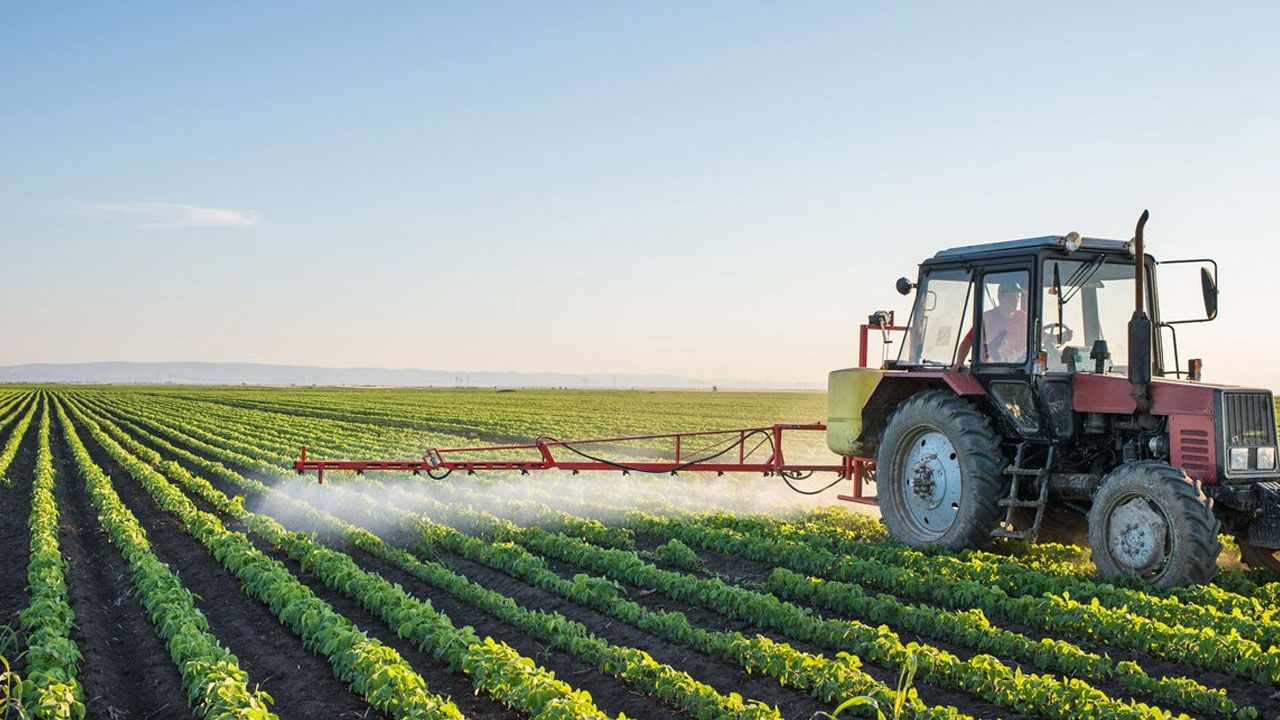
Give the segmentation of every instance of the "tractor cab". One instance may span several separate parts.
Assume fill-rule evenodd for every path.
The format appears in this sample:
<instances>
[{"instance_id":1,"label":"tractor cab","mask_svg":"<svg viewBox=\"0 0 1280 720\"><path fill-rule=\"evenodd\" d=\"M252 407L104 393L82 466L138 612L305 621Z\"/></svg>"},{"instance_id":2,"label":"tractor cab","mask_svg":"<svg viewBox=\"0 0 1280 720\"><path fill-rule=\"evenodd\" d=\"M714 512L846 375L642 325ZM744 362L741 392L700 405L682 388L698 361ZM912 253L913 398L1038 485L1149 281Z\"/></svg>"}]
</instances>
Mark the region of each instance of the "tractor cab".
<instances>
[{"instance_id":1,"label":"tractor cab","mask_svg":"<svg viewBox=\"0 0 1280 720\"><path fill-rule=\"evenodd\" d=\"M952 371L968 374L980 384L1000 410L1009 432L1026 437L1069 436L1076 431L1070 392L1076 373L1128 376L1130 351L1128 326L1135 307L1137 283L1133 243L1070 234L945 249L921 264L916 283L900 278L897 289L905 295L916 289L916 298L898 358L885 367L909 372ZM1182 369L1178 365L1175 325L1213 319L1217 308L1217 265L1211 260L1176 261L1200 265L1204 316L1162 320L1155 279L1159 261L1144 255L1143 304L1152 321L1149 358L1154 376L1199 379L1199 360Z\"/></svg>"},{"instance_id":2,"label":"tractor cab","mask_svg":"<svg viewBox=\"0 0 1280 720\"><path fill-rule=\"evenodd\" d=\"M830 449L874 468L875 498L892 537L909 544L968 548L984 546L994 538L1034 540L1048 517L1086 528L1101 574L1138 576L1160 588L1205 581L1216 571L1220 532L1236 535L1246 561L1280 571L1280 486L1274 401L1270 391L1201 383L1199 359L1181 365L1176 326L1215 319L1218 305L1217 265L1208 259L1160 262L1144 253L1144 212L1131 241L1096 239L1074 233L942 250L921 264L916 280L898 279L898 292L916 297L895 357L878 368L837 369L829 377L827 438ZM1164 314L1156 280L1166 273L1175 302L1198 296L1201 302ZM852 499L865 499L858 477Z\"/></svg>"}]
</instances>

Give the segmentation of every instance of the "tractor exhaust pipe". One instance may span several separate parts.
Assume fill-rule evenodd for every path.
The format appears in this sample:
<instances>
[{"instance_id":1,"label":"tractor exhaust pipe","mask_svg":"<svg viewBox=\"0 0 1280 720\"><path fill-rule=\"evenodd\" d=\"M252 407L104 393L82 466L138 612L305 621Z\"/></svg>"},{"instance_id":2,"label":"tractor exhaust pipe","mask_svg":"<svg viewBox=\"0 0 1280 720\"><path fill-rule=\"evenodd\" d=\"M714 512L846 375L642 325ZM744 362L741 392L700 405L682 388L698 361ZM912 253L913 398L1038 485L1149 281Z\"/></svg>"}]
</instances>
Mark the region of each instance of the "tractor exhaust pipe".
<instances>
[{"instance_id":1,"label":"tractor exhaust pipe","mask_svg":"<svg viewBox=\"0 0 1280 720\"><path fill-rule=\"evenodd\" d=\"M1136 412L1144 414L1150 411L1149 386L1152 379L1152 324L1145 308L1145 262L1144 229L1150 213L1145 209L1137 222L1133 244L1135 268L1135 309L1128 326L1128 376L1132 387L1131 394L1135 401Z\"/></svg>"}]
</instances>

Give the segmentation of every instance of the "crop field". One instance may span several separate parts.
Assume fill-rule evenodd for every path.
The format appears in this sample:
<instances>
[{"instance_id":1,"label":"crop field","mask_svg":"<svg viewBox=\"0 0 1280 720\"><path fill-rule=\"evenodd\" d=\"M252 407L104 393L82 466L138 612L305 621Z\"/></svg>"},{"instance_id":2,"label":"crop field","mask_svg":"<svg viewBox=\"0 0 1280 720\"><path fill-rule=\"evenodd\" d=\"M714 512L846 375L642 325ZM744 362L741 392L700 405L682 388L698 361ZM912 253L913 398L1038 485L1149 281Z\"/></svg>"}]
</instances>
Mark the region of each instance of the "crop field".
<instances>
[{"instance_id":1,"label":"crop field","mask_svg":"<svg viewBox=\"0 0 1280 720\"><path fill-rule=\"evenodd\" d=\"M634 718L923 718L1271 718L1280 713L1280 584L1225 560L1212 584L1163 592L1097 580L1086 550L1066 545L1001 545L986 553L915 550L889 542L874 513L857 511L826 494L795 495L777 477L563 473L449 475L327 473L323 485L291 469L302 445L319 458L417 458L428 447L739 427L822 420L826 399L814 393L141 387L0 386L0 627L0 718ZM613 449L630 458L664 451L651 441ZM820 453L823 439L815 432L795 453ZM814 476L801 489L826 485Z\"/></svg>"}]
</instances>

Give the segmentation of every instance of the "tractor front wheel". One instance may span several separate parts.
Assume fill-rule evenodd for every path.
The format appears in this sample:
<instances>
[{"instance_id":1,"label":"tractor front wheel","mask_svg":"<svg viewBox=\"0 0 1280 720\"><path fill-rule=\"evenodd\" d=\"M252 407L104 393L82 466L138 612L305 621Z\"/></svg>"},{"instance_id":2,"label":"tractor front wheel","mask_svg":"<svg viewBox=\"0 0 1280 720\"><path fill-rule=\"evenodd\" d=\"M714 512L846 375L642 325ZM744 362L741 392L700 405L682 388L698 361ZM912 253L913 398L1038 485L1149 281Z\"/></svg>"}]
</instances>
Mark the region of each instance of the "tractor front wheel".
<instances>
[{"instance_id":1,"label":"tractor front wheel","mask_svg":"<svg viewBox=\"0 0 1280 720\"><path fill-rule=\"evenodd\" d=\"M1218 537L1220 523L1213 513L1211 503L1198 484L1179 469L1159 461L1137 461L1120 466L1107 475L1094 498L1088 517L1088 534L1094 562L1100 576L1136 576L1159 589L1206 582L1214 575L1221 547Z\"/></svg>"},{"instance_id":2,"label":"tractor front wheel","mask_svg":"<svg viewBox=\"0 0 1280 720\"><path fill-rule=\"evenodd\" d=\"M986 417L967 401L944 391L932 390L916 394L900 404L888 420L877 456L877 485L882 518L893 538L911 545L942 545L954 550L984 547L990 540L990 534L999 521L999 500L1005 492L1003 469L1005 462L997 437Z\"/></svg>"}]
</instances>

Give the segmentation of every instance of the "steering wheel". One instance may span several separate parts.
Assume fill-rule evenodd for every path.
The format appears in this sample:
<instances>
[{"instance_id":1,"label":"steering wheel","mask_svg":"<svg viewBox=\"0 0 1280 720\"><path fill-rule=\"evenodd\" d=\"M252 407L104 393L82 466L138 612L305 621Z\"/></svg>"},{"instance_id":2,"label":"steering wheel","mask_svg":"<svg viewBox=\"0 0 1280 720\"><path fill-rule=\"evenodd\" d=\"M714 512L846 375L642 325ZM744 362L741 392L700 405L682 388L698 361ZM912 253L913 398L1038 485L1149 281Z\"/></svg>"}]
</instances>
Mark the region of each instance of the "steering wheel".
<instances>
[{"instance_id":1,"label":"steering wheel","mask_svg":"<svg viewBox=\"0 0 1280 720\"><path fill-rule=\"evenodd\" d=\"M1064 323L1050 323L1042 327L1042 332L1045 338L1050 340L1055 346L1061 346L1073 339L1074 334L1073 330Z\"/></svg>"}]
</instances>

